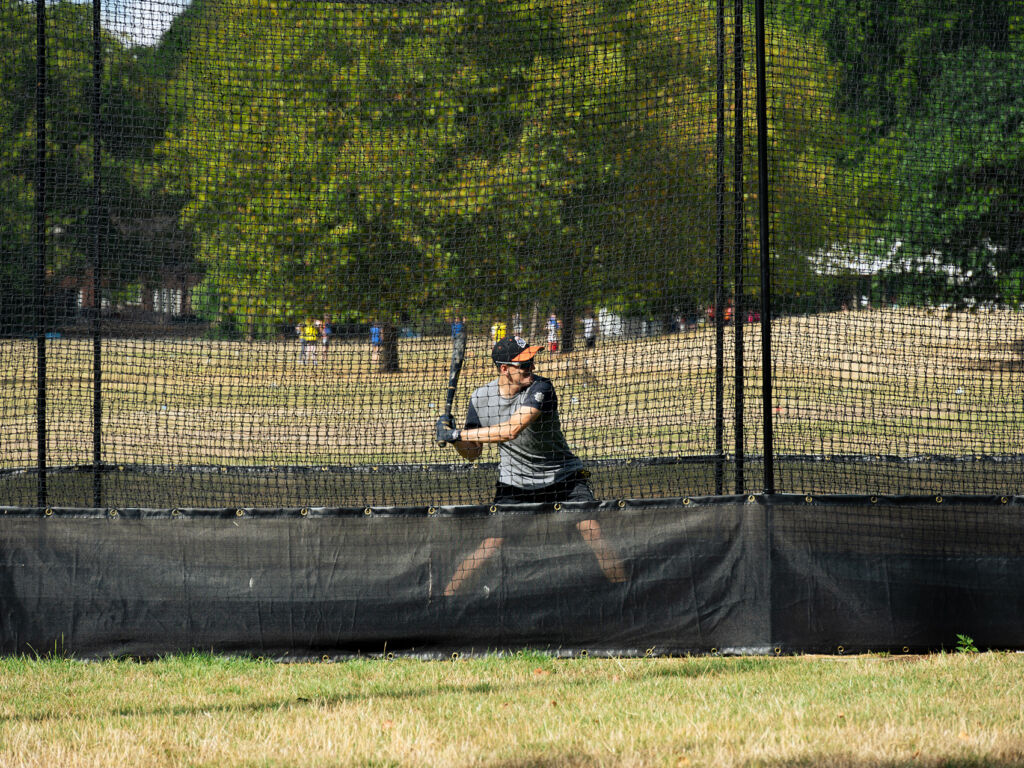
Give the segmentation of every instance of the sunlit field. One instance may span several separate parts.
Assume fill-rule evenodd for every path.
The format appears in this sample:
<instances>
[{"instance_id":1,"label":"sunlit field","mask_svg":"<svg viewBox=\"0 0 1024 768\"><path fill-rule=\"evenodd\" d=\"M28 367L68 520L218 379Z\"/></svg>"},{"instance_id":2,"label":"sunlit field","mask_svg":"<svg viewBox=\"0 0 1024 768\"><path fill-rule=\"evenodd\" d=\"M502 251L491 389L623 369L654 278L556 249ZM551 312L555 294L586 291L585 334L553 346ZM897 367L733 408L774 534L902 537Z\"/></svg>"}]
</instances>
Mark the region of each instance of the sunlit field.
<instances>
[{"instance_id":1,"label":"sunlit field","mask_svg":"<svg viewBox=\"0 0 1024 768\"><path fill-rule=\"evenodd\" d=\"M442 661L367 659L332 663L284 664L198 654L148 662L13 658L0 660L0 766L490 766L502 768L604 766L886 766L1024 766L1024 654L962 653L776 658L556 659L536 653ZM110 340L104 343L104 460L137 464L358 464L448 461L431 434L447 374L449 339L402 339L400 373L374 372L368 343L339 343L316 365L301 363L293 341ZM1022 315L1006 312L953 315L906 310L875 310L778 320L774 325L776 450L782 453L945 454L959 456L1020 453L1024 382ZM540 372L555 379L569 441L588 459L706 453L714 446L714 330L700 328L665 336L602 342L596 351L541 356ZM49 342L49 460L53 465L91 462L91 344L87 339ZM32 466L35 437L34 345L5 340L2 466ZM760 436L760 332L745 325L745 423L751 452L758 451ZM486 339L474 336L462 382L460 412L470 389L492 376ZM735 383L730 368L725 375L726 414L730 414ZM726 363L731 369L734 327L726 329Z\"/></svg>"},{"instance_id":2,"label":"sunlit field","mask_svg":"<svg viewBox=\"0 0 1024 768\"><path fill-rule=\"evenodd\" d=\"M207 656L174 657L150 663L10 659L0 662L0 763L7 768L121 766L500 766L504 768L535 766L833 766L844 768L875 766L1018 766L1024 763L1024 701L1020 694L1024 655L953 653L924 656L875 656L820 658L555 659L535 654L426 662L404 659L289 665Z\"/></svg>"},{"instance_id":3,"label":"sunlit field","mask_svg":"<svg viewBox=\"0 0 1024 768\"><path fill-rule=\"evenodd\" d=\"M346 465L444 461L448 456L433 445L432 430L447 379L449 339L438 337L400 340L400 372L383 374L372 368L368 342L337 342L313 364L301 364L296 341L228 342L186 339L108 340L103 343L103 461L114 464L181 465ZM781 454L994 455L1020 452L1020 425L1024 419L1024 314L1007 311L947 315L941 311L871 310L779 319L773 324L775 451ZM679 333L628 340L604 339L595 351L540 356L539 372L556 381L564 430L576 450L586 459L703 455L714 453L715 403L715 329L699 328ZM52 467L92 462L92 343L85 338L48 341L48 461ZM34 341L0 341L4 365L1 415L4 431L0 467L33 466L36 441L36 378ZM744 413L745 443L750 454L761 453L761 342L759 325L744 325ZM456 409L463 413L469 391L493 376L486 337L472 336ZM726 328L724 445L732 449L735 399L733 327Z\"/></svg>"}]
</instances>

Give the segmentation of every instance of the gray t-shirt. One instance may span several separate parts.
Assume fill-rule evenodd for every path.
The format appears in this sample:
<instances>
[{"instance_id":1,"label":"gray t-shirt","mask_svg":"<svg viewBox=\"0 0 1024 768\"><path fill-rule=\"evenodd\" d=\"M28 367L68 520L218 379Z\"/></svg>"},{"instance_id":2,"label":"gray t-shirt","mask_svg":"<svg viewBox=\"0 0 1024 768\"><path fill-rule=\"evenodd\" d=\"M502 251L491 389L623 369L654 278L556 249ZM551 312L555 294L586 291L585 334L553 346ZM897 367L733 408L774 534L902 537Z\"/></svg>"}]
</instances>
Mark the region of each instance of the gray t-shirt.
<instances>
[{"instance_id":1,"label":"gray t-shirt","mask_svg":"<svg viewBox=\"0 0 1024 768\"><path fill-rule=\"evenodd\" d=\"M506 422L522 407L539 409L542 413L511 441L499 443L499 482L520 488L539 488L563 481L584 467L582 463L571 451L561 430L555 391L549 379L535 375L532 384L509 400L500 395L497 378L475 390L471 396L465 428L473 428L493 426Z\"/></svg>"}]
</instances>

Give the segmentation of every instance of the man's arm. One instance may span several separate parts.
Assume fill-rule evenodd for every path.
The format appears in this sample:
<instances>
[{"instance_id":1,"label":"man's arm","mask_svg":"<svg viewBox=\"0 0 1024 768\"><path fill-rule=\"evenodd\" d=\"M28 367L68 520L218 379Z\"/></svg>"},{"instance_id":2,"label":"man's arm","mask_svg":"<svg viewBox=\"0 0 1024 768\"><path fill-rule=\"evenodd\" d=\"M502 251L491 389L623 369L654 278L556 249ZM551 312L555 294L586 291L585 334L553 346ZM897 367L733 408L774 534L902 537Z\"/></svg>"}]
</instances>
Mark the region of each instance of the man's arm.
<instances>
[{"instance_id":1,"label":"man's arm","mask_svg":"<svg viewBox=\"0 0 1024 768\"><path fill-rule=\"evenodd\" d=\"M512 415L510 419L505 422L487 427L468 428L460 431L459 439L452 444L462 457L470 461L477 459L482 454L483 444L508 442L518 436L523 429L539 417L541 410L533 407L523 406Z\"/></svg>"}]
</instances>

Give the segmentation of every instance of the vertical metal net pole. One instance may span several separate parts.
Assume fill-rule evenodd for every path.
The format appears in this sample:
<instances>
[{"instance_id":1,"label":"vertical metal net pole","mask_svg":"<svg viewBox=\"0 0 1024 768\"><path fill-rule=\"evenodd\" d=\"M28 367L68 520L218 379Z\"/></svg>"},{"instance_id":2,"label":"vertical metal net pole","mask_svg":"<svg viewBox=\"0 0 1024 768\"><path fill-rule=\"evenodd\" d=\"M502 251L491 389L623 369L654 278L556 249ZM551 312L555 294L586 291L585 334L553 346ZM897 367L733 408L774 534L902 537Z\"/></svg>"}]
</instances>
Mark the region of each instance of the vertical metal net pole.
<instances>
[{"instance_id":1,"label":"vertical metal net pole","mask_svg":"<svg viewBox=\"0 0 1024 768\"><path fill-rule=\"evenodd\" d=\"M34 175L35 189L35 204L33 212L34 237L36 250L35 290L37 386L36 422L37 442L37 502L39 506L47 506L47 479L46 384L47 380L46 361L46 224L47 220L46 137L46 83L47 79L46 22L46 0L36 0L37 40L36 55L36 101L35 108L36 130L36 151Z\"/></svg>"},{"instance_id":2,"label":"vertical metal net pole","mask_svg":"<svg viewBox=\"0 0 1024 768\"><path fill-rule=\"evenodd\" d=\"M755 0L757 78L756 95L759 183L759 224L761 316L763 434L763 454L764 492L772 495L775 491L772 407L773 402L772 387L771 320L772 304L770 249L770 218L768 171L768 146L765 25L764 0Z\"/></svg>"},{"instance_id":3,"label":"vertical metal net pole","mask_svg":"<svg viewBox=\"0 0 1024 768\"><path fill-rule=\"evenodd\" d=\"M102 302L101 295L102 283L101 212L102 208L101 105L101 94L103 67L101 17L102 0L93 0L93 77L92 88L93 192L90 240L92 275L93 310L91 320L91 332L93 344L93 503L95 507L102 507L102 355L101 320Z\"/></svg>"},{"instance_id":4,"label":"vertical metal net pole","mask_svg":"<svg viewBox=\"0 0 1024 768\"><path fill-rule=\"evenodd\" d=\"M744 281L743 269L744 239L743 161L744 143L743 116L743 56L744 52L743 17L743 0L735 0L734 9L734 181L733 197L734 229L734 295L732 316L734 331L735 383L734 406L735 458L735 493L745 492L744 465L744 358L742 312Z\"/></svg>"},{"instance_id":5,"label":"vertical metal net pole","mask_svg":"<svg viewBox=\"0 0 1024 768\"><path fill-rule=\"evenodd\" d=\"M716 109L716 196L717 230L715 286L713 305L715 328L715 349L716 357L715 380L715 457L714 479L716 496L723 494L724 455L724 318L723 314L725 242L726 232L725 195L725 17L724 0L718 0L716 22L716 84L717 88Z\"/></svg>"}]
</instances>

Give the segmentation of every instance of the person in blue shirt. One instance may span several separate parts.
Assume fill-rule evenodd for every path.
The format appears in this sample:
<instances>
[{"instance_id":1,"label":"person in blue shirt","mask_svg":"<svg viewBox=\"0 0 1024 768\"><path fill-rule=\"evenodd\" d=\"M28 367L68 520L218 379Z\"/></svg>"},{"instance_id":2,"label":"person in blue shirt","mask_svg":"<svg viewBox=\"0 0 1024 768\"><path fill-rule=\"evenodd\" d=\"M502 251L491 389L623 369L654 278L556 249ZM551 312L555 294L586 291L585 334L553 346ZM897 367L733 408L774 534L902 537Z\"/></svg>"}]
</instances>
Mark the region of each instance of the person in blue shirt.
<instances>
[{"instance_id":1,"label":"person in blue shirt","mask_svg":"<svg viewBox=\"0 0 1024 768\"><path fill-rule=\"evenodd\" d=\"M453 339L457 338L459 335L465 331L465 317L455 316L451 323L451 334Z\"/></svg>"},{"instance_id":2,"label":"person in blue shirt","mask_svg":"<svg viewBox=\"0 0 1024 768\"><path fill-rule=\"evenodd\" d=\"M371 357L372 363L375 367L379 365L380 348L382 341L382 329L379 323L375 321L371 324L370 333Z\"/></svg>"}]
</instances>

